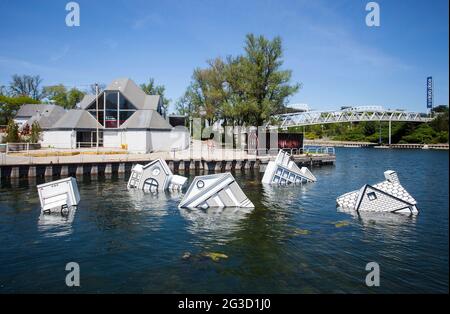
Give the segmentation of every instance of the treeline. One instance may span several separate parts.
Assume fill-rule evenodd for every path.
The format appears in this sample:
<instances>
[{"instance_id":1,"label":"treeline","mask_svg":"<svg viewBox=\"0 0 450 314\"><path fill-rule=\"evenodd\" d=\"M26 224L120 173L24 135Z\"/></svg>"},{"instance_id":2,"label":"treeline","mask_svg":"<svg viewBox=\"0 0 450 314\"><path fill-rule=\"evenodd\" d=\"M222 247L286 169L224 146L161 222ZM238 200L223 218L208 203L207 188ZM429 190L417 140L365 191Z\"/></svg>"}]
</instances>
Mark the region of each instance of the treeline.
<instances>
[{"instance_id":1,"label":"treeline","mask_svg":"<svg viewBox=\"0 0 450 314\"><path fill-rule=\"evenodd\" d=\"M73 109L81 100L85 94L96 94L96 89L95 84L90 85L86 88L82 90L75 87L67 87L61 84L46 86L42 85L43 79L38 75L20 75L14 74L8 86L0 86L0 125L7 125L9 121L13 119L20 106L24 104L32 104L47 103L56 104L68 109ZM169 104L169 100L164 96L165 90L165 86L156 84L154 79L150 78L148 82L139 85L147 94L154 95L158 94L162 96L162 104L166 109ZM99 92L105 89L106 85L102 84L98 84Z\"/></svg>"},{"instance_id":2,"label":"treeline","mask_svg":"<svg viewBox=\"0 0 450 314\"><path fill-rule=\"evenodd\" d=\"M290 84L291 70L282 70L282 62L283 51L280 37L275 37L272 41L260 35L259 37L249 33L246 37L243 55L229 56L225 58L216 58L207 62L207 67L195 69L190 83L184 95L176 104L176 109L179 114L183 114L193 117L203 117L211 124L219 120L223 125L247 125L260 126L271 120L272 115L283 111L290 97L300 89L300 84Z\"/></svg>"},{"instance_id":3,"label":"treeline","mask_svg":"<svg viewBox=\"0 0 450 314\"><path fill-rule=\"evenodd\" d=\"M387 144L389 136L389 129L388 122L358 122L360 123L325 124L305 127L305 137L308 139L326 139L344 141L362 141L367 142ZM423 123L393 122L391 125L391 140L393 144L400 143L421 143L425 144L448 143L449 121L449 108L446 106L440 106L433 109L433 113L435 119L428 123ZM291 128L290 131L298 131L302 132L304 128Z\"/></svg>"}]
</instances>

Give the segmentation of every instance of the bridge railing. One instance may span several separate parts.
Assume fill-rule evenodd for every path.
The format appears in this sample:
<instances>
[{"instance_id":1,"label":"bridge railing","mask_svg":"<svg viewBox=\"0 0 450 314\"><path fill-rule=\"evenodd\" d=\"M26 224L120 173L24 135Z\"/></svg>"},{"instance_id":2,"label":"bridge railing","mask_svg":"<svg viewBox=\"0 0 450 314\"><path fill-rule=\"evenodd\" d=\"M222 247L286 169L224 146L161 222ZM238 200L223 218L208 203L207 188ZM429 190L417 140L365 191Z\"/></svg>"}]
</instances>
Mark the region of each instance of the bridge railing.
<instances>
[{"instance_id":1,"label":"bridge railing","mask_svg":"<svg viewBox=\"0 0 450 314\"><path fill-rule=\"evenodd\" d=\"M279 121L279 125L273 127L276 128L280 127L285 128L292 126L302 126L320 124L357 122L368 121L384 121L421 122L421 123L430 121L433 119L422 113L397 110L371 111L342 110L344 111L312 111L297 113L281 114L276 116Z\"/></svg>"}]
</instances>

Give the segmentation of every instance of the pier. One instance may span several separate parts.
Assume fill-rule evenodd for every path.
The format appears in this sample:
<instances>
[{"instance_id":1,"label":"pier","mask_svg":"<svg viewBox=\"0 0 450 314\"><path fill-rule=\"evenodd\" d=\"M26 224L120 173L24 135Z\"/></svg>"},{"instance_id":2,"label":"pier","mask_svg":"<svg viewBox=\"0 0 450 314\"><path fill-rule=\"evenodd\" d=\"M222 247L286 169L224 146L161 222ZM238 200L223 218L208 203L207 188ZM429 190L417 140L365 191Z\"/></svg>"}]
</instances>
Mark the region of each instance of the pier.
<instances>
[{"instance_id":1,"label":"pier","mask_svg":"<svg viewBox=\"0 0 450 314\"><path fill-rule=\"evenodd\" d=\"M93 154L89 152L80 153L75 155L67 155L67 152L54 156L36 157L36 155L18 154L1 154L0 161L0 179L37 177L89 176L124 173L129 172L136 163L145 164L158 158L164 159L174 173L184 173L240 171L264 171L267 163L276 157L272 155L248 155L241 151L215 150L217 151L191 156L181 152L142 154L129 154L117 152L109 154ZM297 154L292 156L299 166L313 167L327 165L333 165L335 161L335 156L331 154Z\"/></svg>"}]
</instances>

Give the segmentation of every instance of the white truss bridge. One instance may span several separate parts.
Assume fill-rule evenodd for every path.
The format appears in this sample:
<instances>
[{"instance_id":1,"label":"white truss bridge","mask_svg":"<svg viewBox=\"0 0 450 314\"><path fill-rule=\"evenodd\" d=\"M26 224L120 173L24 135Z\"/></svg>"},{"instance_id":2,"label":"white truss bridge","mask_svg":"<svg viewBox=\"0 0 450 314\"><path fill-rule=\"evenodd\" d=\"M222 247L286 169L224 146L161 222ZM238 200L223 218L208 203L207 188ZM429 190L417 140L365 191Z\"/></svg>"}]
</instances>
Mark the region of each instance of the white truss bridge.
<instances>
[{"instance_id":1,"label":"white truss bridge","mask_svg":"<svg viewBox=\"0 0 450 314\"><path fill-rule=\"evenodd\" d=\"M323 124L338 123L360 122L364 121L393 122L415 122L422 123L431 121L431 118L422 113L399 110L391 110L376 106L365 106L363 107L356 107L335 111L309 111L294 113L282 114L275 116L280 122L280 124L276 126L272 126L272 128L280 128L285 129L289 127L303 126Z\"/></svg>"}]
</instances>

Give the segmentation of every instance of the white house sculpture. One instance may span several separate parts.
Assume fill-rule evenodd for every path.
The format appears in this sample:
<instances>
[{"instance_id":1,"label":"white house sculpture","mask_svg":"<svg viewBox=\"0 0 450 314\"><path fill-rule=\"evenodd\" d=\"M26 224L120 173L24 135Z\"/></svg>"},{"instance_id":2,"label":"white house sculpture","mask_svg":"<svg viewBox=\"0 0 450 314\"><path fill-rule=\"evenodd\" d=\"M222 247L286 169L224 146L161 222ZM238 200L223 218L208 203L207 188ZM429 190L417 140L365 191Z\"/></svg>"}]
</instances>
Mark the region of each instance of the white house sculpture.
<instances>
[{"instance_id":1,"label":"white house sculpture","mask_svg":"<svg viewBox=\"0 0 450 314\"><path fill-rule=\"evenodd\" d=\"M235 207L254 208L253 204L247 197L237 183L231 173L223 173L219 174L216 174L200 176L196 176L190 186L179 205L182 208L199 208L206 209L212 207Z\"/></svg>"},{"instance_id":2,"label":"white house sculpture","mask_svg":"<svg viewBox=\"0 0 450 314\"><path fill-rule=\"evenodd\" d=\"M64 210L73 206L77 206L80 200L80 197L76 181L76 179L72 177L66 178L38 185L37 184L37 188L40 200L42 212L61 211L62 214Z\"/></svg>"},{"instance_id":3,"label":"white house sculpture","mask_svg":"<svg viewBox=\"0 0 450 314\"><path fill-rule=\"evenodd\" d=\"M347 193L337 198L337 205L344 211L371 212L388 212L399 213L418 214L418 210L416 206L417 202L401 185L396 172L392 170L388 170L384 172L386 180L374 185L364 185L361 189Z\"/></svg>"},{"instance_id":4,"label":"white house sculpture","mask_svg":"<svg viewBox=\"0 0 450 314\"><path fill-rule=\"evenodd\" d=\"M161 159L157 159L143 166L143 165L138 164L133 167L130 176L127 187L130 188L137 188L146 191L155 192L168 189L171 190L181 190L188 178L178 175L174 175L165 161Z\"/></svg>"},{"instance_id":5,"label":"white house sculpture","mask_svg":"<svg viewBox=\"0 0 450 314\"><path fill-rule=\"evenodd\" d=\"M305 167L299 168L291 158L290 154L282 150L280 150L275 160L269 162L265 171L262 181L262 183L267 184L289 184L293 183L296 184L310 182L315 182L316 178L309 169Z\"/></svg>"}]
</instances>

